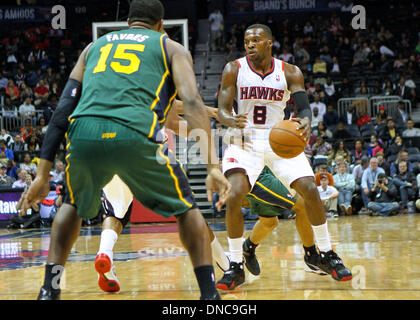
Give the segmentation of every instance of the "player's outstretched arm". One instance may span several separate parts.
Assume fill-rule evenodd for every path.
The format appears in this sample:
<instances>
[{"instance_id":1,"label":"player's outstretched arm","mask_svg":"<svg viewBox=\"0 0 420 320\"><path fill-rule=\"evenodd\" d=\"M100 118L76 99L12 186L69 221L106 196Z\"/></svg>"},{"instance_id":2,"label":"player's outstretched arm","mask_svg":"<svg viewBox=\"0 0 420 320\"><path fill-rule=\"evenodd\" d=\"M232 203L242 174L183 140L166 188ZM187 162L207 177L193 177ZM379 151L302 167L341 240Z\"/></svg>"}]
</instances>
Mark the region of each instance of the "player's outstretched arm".
<instances>
[{"instance_id":1,"label":"player's outstretched arm","mask_svg":"<svg viewBox=\"0 0 420 320\"><path fill-rule=\"evenodd\" d=\"M309 100L306 93L304 83L304 78L302 73L300 69L296 66L286 63L285 64L285 74L289 91L290 91L295 103L299 117L291 120L301 123L298 129L304 129L302 134L305 135L307 141L309 140L310 134L311 123L312 115L311 110L309 104Z\"/></svg>"},{"instance_id":2,"label":"player's outstretched arm","mask_svg":"<svg viewBox=\"0 0 420 320\"><path fill-rule=\"evenodd\" d=\"M77 106L81 93L83 76L85 65L85 58L86 54L89 49L91 44L89 44L83 51L78 60L70 75L67 83L60 98L58 105L49 123L47 132L46 132L40 154L40 162L37 168L37 174L31 186L25 195L21 212L26 212L26 210L34 204L42 201L48 194L50 190L49 183L49 173L53 165L53 161L57 152L59 146L64 137L68 127L68 118Z\"/></svg>"},{"instance_id":3,"label":"player's outstretched arm","mask_svg":"<svg viewBox=\"0 0 420 320\"><path fill-rule=\"evenodd\" d=\"M179 95L183 103L186 118L188 125L191 129L201 129L204 131L201 139L198 141L203 159L207 166L208 174L206 182L208 193L208 197L211 202L212 198L212 192L215 191L219 193L220 200L217 205L219 207L223 206L230 194L231 186L230 184L220 171L218 159L216 155L213 139L210 129L210 122L207 116L203 102L199 94L193 67L192 58L189 52L181 45L169 39L166 39L166 45L172 68L172 76Z\"/></svg>"},{"instance_id":4,"label":"player's outstretched arm","mask_svg":"<svg viewBox=\"0 0 420 320\"><path fill-rule=\"evenodd\" d=\"M245 126L247 118L247 114L233 116L232 109L237 89L236 84L239 67L239 65L236 61L232 61L227 64L224 69L222 75L221 86L218 99L218 110L219 122L224 125L228 127L243 129Z\"/></svg>"}]
</instances>

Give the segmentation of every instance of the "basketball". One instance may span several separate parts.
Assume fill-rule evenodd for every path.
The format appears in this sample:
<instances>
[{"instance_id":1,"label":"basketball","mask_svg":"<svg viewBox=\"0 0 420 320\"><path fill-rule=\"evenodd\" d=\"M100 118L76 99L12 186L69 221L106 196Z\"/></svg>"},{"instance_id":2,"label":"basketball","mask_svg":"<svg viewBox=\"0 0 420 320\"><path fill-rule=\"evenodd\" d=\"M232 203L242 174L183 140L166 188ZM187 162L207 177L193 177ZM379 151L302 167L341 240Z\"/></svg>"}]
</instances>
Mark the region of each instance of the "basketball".
<instances>
[{"instance_id":1,"label":"basketball","mask_svg":"<svg viewBox=\"0 0 420 320\"><path fill-rule=\"evenodd\" d=\"M286 159L293 158L303 152L307 144L304 136L300 136L303 130L296 130L300 123L289 120L284 120L277 123L271 130L269 137L269 142L272 149L277 155L281 157Z\"/></svg>"}]
</instances>

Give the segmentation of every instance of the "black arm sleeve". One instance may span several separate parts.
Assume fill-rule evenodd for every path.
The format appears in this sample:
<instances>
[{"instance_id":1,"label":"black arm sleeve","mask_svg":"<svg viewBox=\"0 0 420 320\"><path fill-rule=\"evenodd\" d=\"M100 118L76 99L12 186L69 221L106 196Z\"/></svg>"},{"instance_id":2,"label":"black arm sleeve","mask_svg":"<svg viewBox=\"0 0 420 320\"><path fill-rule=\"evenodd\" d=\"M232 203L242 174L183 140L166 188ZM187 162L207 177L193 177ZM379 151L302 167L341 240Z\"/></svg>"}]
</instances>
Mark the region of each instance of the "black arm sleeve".
<instances>
[{"instance_id":1,"label":"black arm sleeve","mask_svg":"<svg viewBox=\"0 0 420 320\"><path fill-rule=\"evenodd\" d=\"M40 158L52 161L54 160L56 154L60 144L63 140L69 125L68 118L77 106L81 94L82 84L78 81L70 78L67 83L63 91L56 109L48 125L48 128L44 138L40 154Z\"/></svg>"},{"instance_id":2,"label":"black arm sleeve","mask_svg":"<svg viewBox=\"0 0 420 320\"><path fill-rule=\"evenodd\" d=\"M305 91L299 91L292 94L292 97L294 100L299 118L301 118L308 117L311 121L312 119L312 114L309 103L308 97Z\"/></svg>"}]
</instances>

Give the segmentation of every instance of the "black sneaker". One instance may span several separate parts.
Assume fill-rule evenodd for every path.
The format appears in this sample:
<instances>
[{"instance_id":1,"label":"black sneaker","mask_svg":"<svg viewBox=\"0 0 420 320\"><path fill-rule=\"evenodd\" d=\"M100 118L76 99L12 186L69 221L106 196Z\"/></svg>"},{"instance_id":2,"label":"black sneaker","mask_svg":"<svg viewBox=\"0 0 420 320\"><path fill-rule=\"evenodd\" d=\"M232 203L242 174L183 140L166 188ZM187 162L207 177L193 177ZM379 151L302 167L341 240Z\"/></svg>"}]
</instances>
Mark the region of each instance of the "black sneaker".
<instances>
[{"instance_id":1,"label":"black sneaker","mask_svg":"<svg viewBox=\"0 0 420 320\"><path fill-rule=\"evenodd\" d=\"M243 254L245 261L245 265L250 273L256 276L260 274L260 267L259 263L255 254L255 248L254 250L250 250L248 246L246 245L247 241L244 241L243 246Z\"/></svg>"},{"instance_id":2,"label":"black sneaker","mask_svg":"<svg viewBox=\"0 0 420 320\"><path fill-rule=\"evenodd\" d=\"M315 273L321 275L325 275L329 274L320 269L319 264L320 266L321 259L320 255L318 253L309 255L308 252L305 252L304 259L305 265L304 269L305 271Z\"/></svg>"},{"instance_id":3,"label":"black sneaker","mask_svg":"<svg viewBox=\"0 0 420 320\"><path fill-rule=\"evenodd\" d=\"M59 289L47 289L43 287L42 286L39 294L37 300L60 300L60 296L61 290Z\"/></svg>"},{"instance_id":4,"label":"black sneaker","mask_svg":"<svg viewBox=\"0 0 420 320\"><path fill-rule=\"evenodd\" d=\"M345 267L342 261L334 251L332 250L326 252L320 252L320 258L319 269L326 272L332 276L332 278L338 281L347 281L352 279L352 274L350 270Z\"/></svg>"},{"instance_id":5,"label":"black sneaker","mask_svg":"<svg viewBox=\"0 0 420 320\"><path fill-rule=\"evenodd\" d=\"M245 282L245 273L243 267L243 263L240 263L232 262L231 261L229 270L224 273L224 275L221 280L218 281L216 285L217 289L226 290L232 290L239 286Z\"/></svg>"}]
</instances>

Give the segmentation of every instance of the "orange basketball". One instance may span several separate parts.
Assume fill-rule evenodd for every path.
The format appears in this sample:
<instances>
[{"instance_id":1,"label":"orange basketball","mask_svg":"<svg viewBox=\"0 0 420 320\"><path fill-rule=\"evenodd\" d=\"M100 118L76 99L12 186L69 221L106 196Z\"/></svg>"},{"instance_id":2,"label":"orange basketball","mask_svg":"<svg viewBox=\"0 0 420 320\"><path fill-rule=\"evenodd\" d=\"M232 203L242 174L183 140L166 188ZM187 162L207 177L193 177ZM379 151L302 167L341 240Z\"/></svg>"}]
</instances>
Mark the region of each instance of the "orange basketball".
<instances>
[{"instance_id":1,"label":"orange basketball","mask_svg":"<svg viewBox=\"0 0 420 320\"><path fill-rule=\"evenodd\" d=\"M300 123L289 120L284 120L277 123L271 130L269 138L269 142L272 149L277 155L283 158L293 158L303 152L307 144L304 136L300 136L303 130L297 130Z\"/></svg>"}]
</instances>

